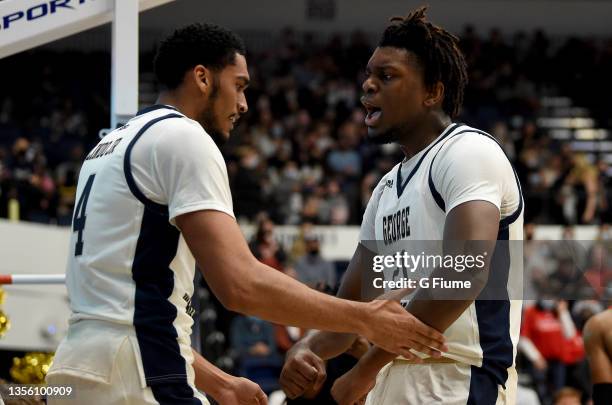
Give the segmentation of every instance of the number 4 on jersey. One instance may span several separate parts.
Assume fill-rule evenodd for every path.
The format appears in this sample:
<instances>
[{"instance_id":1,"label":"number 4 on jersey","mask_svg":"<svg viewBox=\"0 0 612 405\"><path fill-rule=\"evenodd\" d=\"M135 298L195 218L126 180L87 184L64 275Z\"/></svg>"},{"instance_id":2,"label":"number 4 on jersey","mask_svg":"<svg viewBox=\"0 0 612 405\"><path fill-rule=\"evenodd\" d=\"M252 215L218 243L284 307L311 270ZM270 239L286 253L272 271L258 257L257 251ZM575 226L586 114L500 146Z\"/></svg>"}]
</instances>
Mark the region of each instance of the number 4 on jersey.
<instances>
[{"instance_id":1,"label":"number 4 on jersey","mask_svg":"<svg viewBox=\"0 0 612 405\"><path fill-rule=\"evenodd\" d=\"M94 180L95 174L90 175L79 199L76 207L74 212L73 223L73 232L78 232L77 242L75 246L75 256L81 256L83 249L83 231L85 226L86 220L86 211L87 203Z\"/></svg>"}]
</instances>

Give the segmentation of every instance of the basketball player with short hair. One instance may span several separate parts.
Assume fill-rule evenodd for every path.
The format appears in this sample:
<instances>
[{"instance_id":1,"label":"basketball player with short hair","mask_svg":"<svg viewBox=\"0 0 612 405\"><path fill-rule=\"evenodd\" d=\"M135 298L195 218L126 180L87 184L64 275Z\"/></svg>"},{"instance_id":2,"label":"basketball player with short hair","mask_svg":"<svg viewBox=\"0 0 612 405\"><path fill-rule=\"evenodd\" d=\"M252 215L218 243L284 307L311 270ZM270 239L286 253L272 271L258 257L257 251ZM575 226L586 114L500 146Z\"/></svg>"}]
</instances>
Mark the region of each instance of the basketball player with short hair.
<instances>
[{"instance_id":1,"label":"basketball player with short hair","mask_svg":"<svg viewBox=\"0 0 612 405\"><path fill-rule=\"evenodd\" d=\"M81 170L77 190L67 274L67 285L72 312L68 333L58 348L47 382L75 387L73 398L59 398L60 404L208 404L200 389L222 404L266 404L266 396L254 382L224 374L191 349L190 340L193 310L190 306L196 262L216 296L229 309L283 324L345 332L358 333L392 351L409 355L409 349L427 345L444 351L444 337L403 310L397 302L358 303L324 295L257 261L250 251L234 217L226 165L216 142L226 141L237 119L248 110L244 92L249 83L244 44L235 34L218 26L196 24L177 30L159 46L154 69L162 89L156 105L139 112L137 116L105 137L87 156Z\"/></svg>"},{"instance_id":2,"label":"basketball player with short hair","mask_svg":"<svg viewBox=\"0 0 612 405\"><path fill-rule=\"evenodd\" d=\"M405 17L392 19L367 65L362 101L367 111L365 122L370 140L377 143L398 143L405 154L405 159L384 176L374 190L365 212L360 231L360 242L350 263L339 291L339 297L363 300L361 287L373 268L372 241L398 251L409 242L442 241L445 247L453 241L485 241L484 246L494 247L483 270L484 280L465 296L436 300L437 292L418 288L406 308L427 324L446 334L449 350L442 358L431 357L424 351L421 359L399 358L377 347L370 349L349 372L337 380L331 391L340 405L361 403L368 392L367 403L372 405L429 404L433 403L478 404L515 403L517 377L514 362L520 327L521 301L509 299L508 284L519 276L522 257L510 253L508 243L502 244L497 240L522 240L523 201L517 177L501 146L489 135L477 129L451 121L459 114L467 78L466 63L458 45L458 39L443 29L427 21L424 6ZM319 389L321 378L306 379L297 372L309 366L318 367L322 360L341 354L353 341L354 336L316 332L297 343L287 355L281 378L282 387L290 398ZM498 289L492 294L493 282Z\"/></svg>"},{"instance_id":3,"label":"basketball player with short hair","mask_svg":"<svg viewBox=\"0 0 612 405\"><path fill-rule=\"evenodd\" d=\"M612 396L612 308L607 310L592 317L588 320L584 328L584 342L590 369L593 388L593 405L599 405L608 404Z\"/></svg>"}]
</instances>

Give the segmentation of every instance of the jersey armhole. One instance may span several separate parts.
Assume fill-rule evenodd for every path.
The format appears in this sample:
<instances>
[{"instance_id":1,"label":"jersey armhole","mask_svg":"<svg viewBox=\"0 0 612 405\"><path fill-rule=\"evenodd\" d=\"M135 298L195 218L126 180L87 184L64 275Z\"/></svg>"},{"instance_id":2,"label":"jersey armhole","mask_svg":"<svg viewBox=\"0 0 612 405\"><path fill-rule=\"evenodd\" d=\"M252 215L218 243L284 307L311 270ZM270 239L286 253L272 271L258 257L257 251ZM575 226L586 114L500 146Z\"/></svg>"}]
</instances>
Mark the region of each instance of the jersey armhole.
<instances>
[{"instance_id":1,"label":"jersey armhole","mask_svg":"<svg viewBox=\"0 0 612 405\"><path fill-rule=\"evenodd\" d=\"M511 166L515 179L519 196L519 204L516 210L508 216L500 220L500 229L505 229L518 219L523 209L523 198L521 186L516 172L505 152L503 148L495 138L486 132L471 128L472 129L460 131L448 138L440 147L434 156L429 166L428 181L429 188L434 200L440 209L446 214L446 205L443 198L436 188L433 180L432 173L433 165L438 154L442 149L448 140L458 135L465 133L473 133L484 136L494 141L501 149Z\"/></svg>"},{"instance_id":2,"label":"jersey armhole","mask_svg":"<svg viewBox=\"0 0 612 405\"><path fill-rule=\"evenodd\" d=\"M135 144L145 132L153 125L163 120L171 118L182 118L182 114L172 113L154 119L150 121L141 128L128 145L124 157L124 173L127 184L132 194L148 209L159 214L168 216L168 206L154 202L145 196L143 192L138 188L131 169L131 153Z\"/></svg>"}]
</instances>

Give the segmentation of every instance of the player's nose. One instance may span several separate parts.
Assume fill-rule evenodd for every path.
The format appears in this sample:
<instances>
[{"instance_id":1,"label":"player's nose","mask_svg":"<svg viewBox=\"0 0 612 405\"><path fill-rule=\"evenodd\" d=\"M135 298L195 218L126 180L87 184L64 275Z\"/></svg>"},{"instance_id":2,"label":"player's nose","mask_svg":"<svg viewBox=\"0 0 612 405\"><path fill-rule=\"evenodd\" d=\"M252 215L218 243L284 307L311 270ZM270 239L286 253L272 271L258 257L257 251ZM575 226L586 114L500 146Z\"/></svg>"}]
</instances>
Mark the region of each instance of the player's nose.
<instances>
[{"instance_id":1,"label":"player's nose","mask_svg":"<svg viewBox=\"0 0 612 405\"><path fill-rule=\"evenodd\" d=\"M238 102L238 110L241 115L246 113L248 110L248 104L246 98L246 97L243 92L239 97Z\"/></svg>"},{"instance_id":2,"label":"player's nose","mask_svg":"<svg viewBox=\"0 0 612 405\"><path fill-rule=\"evenodd\" d=\"M370 94L376 91L375 85L372 80L371 77L369 77L365 79L362 84L362 89L364 93L369 94Z\"/></svg>"}]
</instances>

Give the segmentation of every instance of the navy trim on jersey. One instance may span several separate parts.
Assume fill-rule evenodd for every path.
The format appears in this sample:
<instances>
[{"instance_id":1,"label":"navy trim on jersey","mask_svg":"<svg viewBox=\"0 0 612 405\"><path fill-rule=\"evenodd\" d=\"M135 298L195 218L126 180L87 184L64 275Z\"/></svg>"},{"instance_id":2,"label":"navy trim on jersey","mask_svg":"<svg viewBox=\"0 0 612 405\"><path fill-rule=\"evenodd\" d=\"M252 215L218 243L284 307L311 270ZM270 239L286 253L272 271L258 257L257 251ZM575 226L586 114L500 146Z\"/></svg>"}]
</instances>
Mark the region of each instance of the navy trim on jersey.
<instances>
[{"instance_id":1,"label":"navy trim on jersey","mask_svg":"<svg viewBox=\"0 0 612 405\"><path fill-rule=\"evenodd\" d=\"M169 224L167 215L161 216L145 208L132 267L132 277L135 283L134 316L133 322L139 346L146 381L160 405L201 405L200 401L195 398L193 388L188 384L186 362L180 351L178 336L173 324L177 316L177 309L169 300L174 288L174 273L169 267L176 254L179 242L180 232Z\"/></svg>"},{"instance_id":2,"label":"navy trim on jersey","mask_svg":"<svg viewBox=\"0 0 612 405\"><path fill-rule=\"evenodd\" d=\"M417 163L404 182L402 180L401 172L402 166L398 167L397 178L397 193L399 199L407 186L412 177L413 177L423 161L425 157L433 147L434 147L442 141L460 125L456 123L449 126L442 134L439 139L428 148L423 154Z\"/></svg>"},{"instance_id":3,"label":"navy trim on jersey","mask_svg":"<svg viewBox=\"0 0 612 405\"><path fill-rule=\"evenodd\" d=\"M508 376L508 370L514 363L514 349L510 333L510 301L507 287L509 276L511 261L509 245L509 228L505 227L499 231L497 239L505 242L496 246L490 265L490 270L487 283L475 301L475 306L481 347L483 352L482 369L491 375L497 383L505 387Z\"/></svg>"},{"instance_id":4,"label":"navy trim on jersey","mask_svg":"<svg viewBox=\"0 0 612 405\"><path fill-rule=\"evenodd\" d=\"M453 134L451 138L464 133L477 133L485 136L493 140L502 150L502 151L510 163L514 174L519 194L519 204L516 210L512 214L505 218L500 220L500 228L506 228L517 220L523 209L523 198L522 189L516 172L505 152L503 148L495 138L489 134L483 131L472 128L468 130L463 130ZM428 184L434 200L442 211L446 212L445 201L435 187L432 176L432 170L433 164L438 154L441 150L443 146L438 149L430 164L428 176Z\"/></svg>"},{"instance_id":5,"label":"navy trim on jersey","mask_svg":"<svg viewBox=\"0 0 612 405\"><path fill-rule=\"evenodd\" d=\"M430 164L428 179L428 184L434 200L439 207L443 212L446 212L446 208L444 199L441 195L437 190L435 186L432 178L431 171L432 166ZM437 152L436 154L432 160L432 164L434 160L437 155Z\"/></svg>"},{"instance_id":6,"label":"navy trim on jersey","mask_svg":"<svg viewBox=\"0 0 612 405\"><path fill-rule=\"evenodd\" d=\"M150 106L138 111L135 116L139 116L147 113L153 111L160 109L169 109L179 112L177 111L179 110L172 106L168 105L159 104L155 104L155 105Z\"/></svg>"},{"instance_id":7,"label":"navy trim on jersey","mask_svg":"<svg viewBox=\"0 0 612 405\"><path fill-rule=\"evenodd\" d=\"M133 195L150 210L162 215L168 215L168 207L164 205L155 202L149 199L138 189L131 170L131 153L135 144L144 133L148 129L153 125L163 120L171 118L179 118L184 116L176 113L172 113L154 119L145 124L132 139L127 147L124 157L124 172L127 184ZM167 106L161 106L165 108Z\"/></svg>"},{"instance_id":8,"label":"navy trim on jersey","mask_svg":"<svg viewBox=\"0 0 612 405\"><path fill-rule=\"evenodd\" d=\"M493 405L496 403L498 395L498 385L491 377L481 369L471 365L471 372L469 392L467 403L467 405Z\"/></svg>"}]
</instances>

